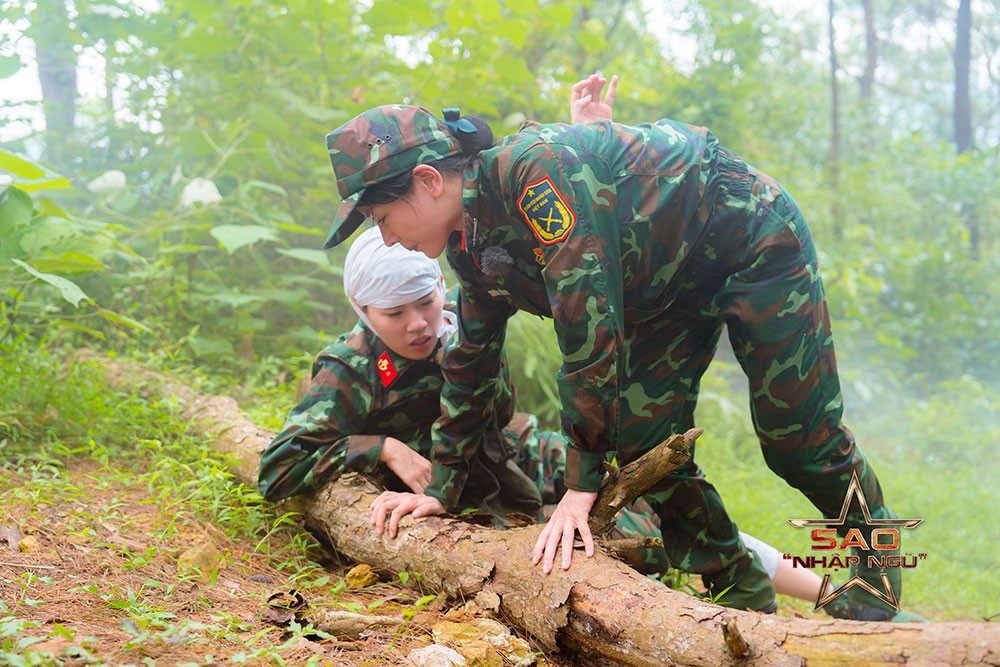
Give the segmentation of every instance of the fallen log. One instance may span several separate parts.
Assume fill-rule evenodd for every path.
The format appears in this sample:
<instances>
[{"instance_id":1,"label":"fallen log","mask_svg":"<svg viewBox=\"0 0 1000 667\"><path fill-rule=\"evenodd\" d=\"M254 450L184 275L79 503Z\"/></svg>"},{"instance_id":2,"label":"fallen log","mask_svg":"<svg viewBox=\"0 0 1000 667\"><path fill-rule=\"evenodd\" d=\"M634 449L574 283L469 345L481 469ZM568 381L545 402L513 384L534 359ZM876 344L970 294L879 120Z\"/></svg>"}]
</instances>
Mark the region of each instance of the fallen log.
<instances>
[{"instance_id":1,"label":"fallen log","mask_svg":"<svg viewBox=\"0 0 1000 667\"><path fill-rule=\"evenodd\" d=\"M843 664L1000 665L1000 627L994 623L914 623L898 624L790 618L727 609L654 583L599 550L591 560L578 555L569 571L556 570L546 577L527 557L541 529L537 525L502 532L447 518L403 519L397 539L390 540L370 529L368 509L379 490L362 476L346 475L298 504L307 525L348 557L387 572L420 572L423 589L471 599L531 634L546 649L576 656L582 664L643 666L678 665L764 665ZM137 364L85 352L80 357L98 364L113 387L171 401L179 416L216 441L216 450L231 455L233 473L244 483L255 487L258 457L274 435L250 423L232 398L208 396Z\"/></svg>"}]
</instances>

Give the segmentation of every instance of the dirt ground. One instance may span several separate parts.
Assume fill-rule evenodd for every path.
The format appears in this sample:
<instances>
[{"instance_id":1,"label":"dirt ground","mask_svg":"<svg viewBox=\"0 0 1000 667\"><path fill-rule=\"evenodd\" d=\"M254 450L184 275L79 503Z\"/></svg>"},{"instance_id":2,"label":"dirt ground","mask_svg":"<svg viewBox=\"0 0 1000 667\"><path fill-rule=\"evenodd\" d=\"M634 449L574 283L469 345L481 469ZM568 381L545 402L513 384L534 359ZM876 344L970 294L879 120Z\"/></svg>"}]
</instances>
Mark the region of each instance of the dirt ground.
<instances>
[{"instance_id":1,"label":"dirt ground","mask_svg":"<svg viewBox=\"0 0 1000 667\"><path fill-rule=\"evenodd\" d=\"M232 540L210 523L161 511L162 504L141 489L96 484L100 471L89 461L66 470L67 481L80 490L71 501L36 502L33 509L5 491L31 482L0 469L0 493L5 519L0 526L0 620L0 663L5 663L3 650L43 652L52 657L24 664L209 664L327 664L348 667L367 665L406 665L409 652L430 642L431 627L442 620L465 621L486 613L467 609L459 602L435 600L415 610L421 593L383 580L359 590L346 589L341 581L353 565L315 543L313 558L327 570L329 581L317 586L289 580L299 568L282 567L280 552L273 540L267 551L259 548L258 540ZM394 617L411 616L400 628L372 627L350 638L295 629L289 622L293 617L300 627L320 618L325 609ZM177 561L194 546L216 554L215 574L205 578L187 574ZM306 604L291 615L280 608L297 591ZM556 656L538 663L564 667L571 665ZM32 627L17 627L11 619L38 623Z\"/></svg>"}]
</instances>

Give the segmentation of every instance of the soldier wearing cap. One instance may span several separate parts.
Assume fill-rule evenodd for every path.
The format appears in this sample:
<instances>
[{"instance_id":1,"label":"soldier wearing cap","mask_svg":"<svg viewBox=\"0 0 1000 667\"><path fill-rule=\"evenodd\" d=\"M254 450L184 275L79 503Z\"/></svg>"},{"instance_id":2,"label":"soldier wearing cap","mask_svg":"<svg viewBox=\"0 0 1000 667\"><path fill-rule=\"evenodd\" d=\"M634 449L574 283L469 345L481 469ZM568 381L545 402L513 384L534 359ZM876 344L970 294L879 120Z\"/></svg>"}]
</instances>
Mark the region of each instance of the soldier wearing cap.
<instances>
[{"instance_id":1,"label":"soldier wearing cap","mask_svg":"<svg viewBox=\"0 0 1000 667\"><path fill-rule=\"evenodd\" d=\"M395 105L370 109L327 135L327 143L342 200L326 246L343 242L367 215L376 221L386 242L448 258L460 281L459 338L447 348L443 362L442 415L434 430L433 477L422 496L453 508L469 482L469 468L491 400L488 379L499 375L506 320L518 309L553 319L563 362L559 375L563 433L569 441L566 476L567 491L538 540L531 557L548 572L561 546L562 568L570 567L574 536L579 531L588 557L594 548L586 521L601 479L601 463L611 454L627 464L671 434L691 427L701 377L710 362L724 326L749 381L753 421L767 465L829 517L838 515L853 472L859 478L873 518L892 519L877 479L841 418L843 409L827 307L811 235L797 204L782 186L723 147L707 129L667 119L631 127L606 121L591 125L528 124L490 149L463 152L463 145L475 144L477 129L450 110L440 119L421 107ZM692 459L644 496L660 517L667 552L676 567L700 573L711 595L734 607L770 611L775 607L773 587L760 563L744 545L720 498ZM852 617L868 620L902 620L895 610L856 586L849 591ZM855 573L879 589L886 574L899 595L899 569L869 569L864 553ZM427 500L396 500L381 509L428 515ZM871 532L858 511L842 526ZM604 86L601 79L589 89L595 100Z\"/></svg>"},{"instance_id":2,"label":"soldier wearing cap","mask_svg":"<svg viewBox=\"0 0 1000 667\"><path fill-rule=\"evenodd\" d=\"M448 302L438 261L400 246L385 247L378 229L366 229L352 244L344 264L344 290L359 319L358 324L317 355L308 392L290 414L285 425L261 456L258 487L265 499L274 500L312 492L346 472L360 472L380 479L389 490L383 501L402 491L422 492L431 479L431 428L440 412L441 369L439 363L443 343L456 331L454 304ZM512 510L535 516L543 506L553 506L564 492L565 439L559 434L540 430L535 415L514 411L514 392L504 364L494 402L495 421L504 427L489 429L473 463L473 480L459 504L488 513L501 525ZM659 537L657 520L646 505L625 509L615 525L618 538ZM624 555L629 564L645 574L662 574L669 568L663 549L637 549ZM374 512L376 528L395 536L400 514L387 520ZM762 543L757 549L776 555L774 548Z\"/></svg>"}]
</instances>

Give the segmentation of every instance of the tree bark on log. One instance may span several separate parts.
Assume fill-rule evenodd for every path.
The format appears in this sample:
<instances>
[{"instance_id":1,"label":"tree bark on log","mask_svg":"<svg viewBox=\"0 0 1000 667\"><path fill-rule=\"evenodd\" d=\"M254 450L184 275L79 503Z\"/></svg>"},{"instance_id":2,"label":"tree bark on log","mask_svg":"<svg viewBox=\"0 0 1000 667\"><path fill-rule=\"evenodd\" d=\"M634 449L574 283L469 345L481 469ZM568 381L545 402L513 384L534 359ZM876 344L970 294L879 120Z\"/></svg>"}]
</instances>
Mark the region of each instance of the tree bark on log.
<instances>
[{"instance_id":1,"label":"tree bark on log","mask_svg":"<svg viewBox=\"0 0 1000 667\"><path fill-rule=\"evenodd\" d=\"M591 560L578 555L569 571L555 570L548 577L530 563L529 555L541 527L537 526L499 531L448 518L404 519L394 541L378 534L369 526L369 507L379 490L362 476L346 475L295 505L304 514L306 525L352 559L392 573L407 571L420 573L422 586L454 597L471 598L536 638L546 649L576 656L586 665L660 666L665 665L766 665L843 664L1000 665L1000 626L994 623L913 623L899 624L791 618L727 609L655 583L599 550ZM274 435L250 423L232 398L202 396L193 389L134 363L85 352L80 358L95 362L117 390L171 399L181 417L216 442L216 450L232 456L232 471L242 483L255 487L259 455Z\"/></svg>"}]
</instances>

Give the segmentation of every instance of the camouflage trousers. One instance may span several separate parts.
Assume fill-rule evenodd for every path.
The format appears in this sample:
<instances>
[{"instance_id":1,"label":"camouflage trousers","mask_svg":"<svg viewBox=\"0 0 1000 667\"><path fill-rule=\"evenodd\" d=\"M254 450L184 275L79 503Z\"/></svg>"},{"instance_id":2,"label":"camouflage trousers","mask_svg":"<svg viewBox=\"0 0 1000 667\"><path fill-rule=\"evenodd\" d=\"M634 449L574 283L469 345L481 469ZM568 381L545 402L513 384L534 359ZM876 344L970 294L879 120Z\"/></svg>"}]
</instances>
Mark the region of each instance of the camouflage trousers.
<instances>
[{"instance_id":1,"label":"camouflage trousers","mask_svg":"<svg viewBox=\"0 0 1000 667\"><path fill-rule=\"evenodd\" d=\"M681 276L682 284L673 302L661 313L639 322L625 322L624 375L620 389L619 463L627 464L673 433L682 433L693 426L700 381L714 354L724 325L736 356L749 381L752 420L768 467L807 497L826 517L838 517L853 473L857 473L873 518L890 518L878 480L841 420L843 408L827 305L811 235L795 202L770 178L744 168L749 190L742 198L724 197L716 206L703 242L693 253ZM700 574L713 596L747 577L753 582L734 605L762 609L774 593L743 545L719 495L695 462L693 457L644 496L659 518L668 560L676 568ZM856 507L841 530L866 525ZM877 573L860 572L861 576L877 580Z\"/></svg>"}]
</instances>

